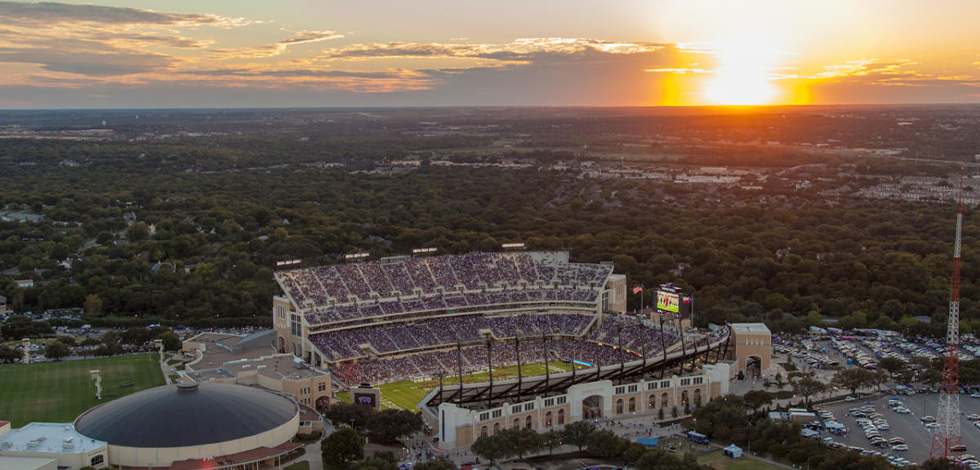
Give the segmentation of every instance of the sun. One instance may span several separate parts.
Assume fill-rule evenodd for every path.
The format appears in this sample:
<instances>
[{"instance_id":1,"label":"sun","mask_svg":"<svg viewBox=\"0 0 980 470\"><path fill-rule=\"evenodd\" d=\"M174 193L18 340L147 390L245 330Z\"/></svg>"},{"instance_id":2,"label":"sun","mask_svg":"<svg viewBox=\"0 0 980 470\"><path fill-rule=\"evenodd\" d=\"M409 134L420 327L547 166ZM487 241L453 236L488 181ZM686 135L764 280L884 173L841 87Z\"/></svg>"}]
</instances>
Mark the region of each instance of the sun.
<instances>
[{"instance_id":1,"label":"sun","mask_svg":"<svg viewBox=\"0 0 980 470\"><path fill-rule=\"evenodd\" d=\"M772 83L772 74L779 52L763 41L743 39L735 41L728 41L715 52L720 63L713 78L709 80L703 94L704 99L710 104L719 105L760 105L772 103L778 96L778 91Z\"/></svg>"}]
</instances>

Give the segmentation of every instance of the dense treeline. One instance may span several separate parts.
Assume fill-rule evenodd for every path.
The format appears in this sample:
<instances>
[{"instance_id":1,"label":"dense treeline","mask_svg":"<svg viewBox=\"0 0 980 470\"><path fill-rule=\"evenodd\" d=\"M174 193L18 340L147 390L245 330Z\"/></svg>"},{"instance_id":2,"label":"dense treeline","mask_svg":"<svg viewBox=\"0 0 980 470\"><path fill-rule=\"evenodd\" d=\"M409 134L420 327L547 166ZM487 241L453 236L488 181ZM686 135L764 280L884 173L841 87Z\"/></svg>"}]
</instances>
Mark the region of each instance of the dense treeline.
<instances>
[{"instance_id":1,"label":"dense treeline","mask_svg":"<svg viewBox=\"0 0 980 470\"><path fill-rule=\"evenodd\" d=\"M0 177L0 205L12 211L45 214L45 223L0 222L0 277L0 290L18 311L82 306L93 316L152 318L180 323L233 318L267 324L272 296L277 292L271 272L276 260L300 258L312 264L336 262L341 254L365 250L377 255L403 254L419 246L436 246L445 254L497 249L502 242L525 241L530 249L571 250L573 261L594 262L612 260L631 283L649 286L671 281L694 293L698 323L763 319L778 329L795 330L831 317L850 327L908 328L922 334L941 328L949 294L954 207L936 205L828 198L794 188L791 181L774 176L758 183L763 190L713 189L670 183L582 179L569 174L532 169L518 170L424 166L415 173L377 175L295 165L272 167L282 162L269 157L264 169L191 172L155 157L152 163L124 152L110 159L114 164L65 168L49 164L8 166ZM980 218L968 208L964 228L962 306L964 331L980 326L976 279L980 273ZM97 160L106 149L99 143L58 143ZM10 141L0 153L11 159L36 142ZM19 289L12 282L25 276L37 279L36 287ZM187 145L178 151L194 165L197 147ZM931 327L915 323L914 316L933 317ZM122 217L132 211L140 221L130 224ZM640 300L631 295L630 306L635 308Z\"/></svg>"}]
</instances>

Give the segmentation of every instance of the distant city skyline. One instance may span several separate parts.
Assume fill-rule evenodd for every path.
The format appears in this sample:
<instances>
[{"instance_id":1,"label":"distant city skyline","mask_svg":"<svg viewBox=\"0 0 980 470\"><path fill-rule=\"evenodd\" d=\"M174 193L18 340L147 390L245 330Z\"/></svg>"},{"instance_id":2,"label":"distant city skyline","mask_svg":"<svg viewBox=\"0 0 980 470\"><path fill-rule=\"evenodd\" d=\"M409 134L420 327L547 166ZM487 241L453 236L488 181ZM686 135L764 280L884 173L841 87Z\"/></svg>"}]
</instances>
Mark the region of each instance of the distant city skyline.
<instances>
[{"instance_id":1,"label":"distant city skyline","mask_svg":"<svg viewBox=\"0 0 980 470\"><path fill-rule=\"evenodd\" d=\"M0 109L69 108L250 107L523 106L635 106L680 105L980 103L980 29L973 24L980 15L980 1L947 0L940 7L918 0L800 0L554 1L550 0L478 2L432 0L352 2L294 0L274 3L248 0L98 1L94 3L0 2Z\"/></svg>"}]
</instances>

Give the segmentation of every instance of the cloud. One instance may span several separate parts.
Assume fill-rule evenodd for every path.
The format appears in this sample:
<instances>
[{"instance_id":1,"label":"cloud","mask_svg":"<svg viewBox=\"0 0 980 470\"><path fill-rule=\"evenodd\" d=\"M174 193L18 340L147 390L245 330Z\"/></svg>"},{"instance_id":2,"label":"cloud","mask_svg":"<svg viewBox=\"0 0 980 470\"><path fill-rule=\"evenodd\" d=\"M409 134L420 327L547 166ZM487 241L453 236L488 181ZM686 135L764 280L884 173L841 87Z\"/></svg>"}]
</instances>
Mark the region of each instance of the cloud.
<instances>
[{"instance_id":1,"label":"cloud","mask_svg":"<svg viewBox=\"0 0 980 470\"><path fill-rule=\"evenodd\" d=\"M972 95L980 84L980 75L942 70L932 72L924 65L910 59L885 60L873 58L845 62L841 64L824 66L822 71L812 75L800 77L804 80L811 80L810 87L814 103L925 103L975 101Z\"/></svg>"},{"instance_id":2,"label":"cloud","mask_svg":"<svg viewBox=\"0 0 980 470\"><path fill-rule=\"evenodd\" d=\"M231 27L254 23L243 19L200 13L172 13L133 8L55 3L20 3L0 1L0 63L14 63L37 64L43 70L54 72L97 77L124 76L165 71L176 64L193 61L193 57L173 50L191 51L207 49L214 43L213 39L189 37L181 34L181 30L192 29L199 35L202 31L200 27Z\"/></svg>"},{"instance_id":3,"label":"cloud","mask_svg":"<svg viewBox=\"0 0 980 470\"><path fill-rule=\"evenodd\" d=\"M0 23L13 24L50 25L54 23L76 23L80 22L113 25L139 24L144 25L178 26L199 25L235 26L251 23L241 18L231 18L208 14L190 13L168 13L142 9L81 4L49 3L28 3L0 1Z\"/></svg>"},{"instance_id":4,"label":"cloud","mask_svg":"<svg viewBox=\"0 0 980 470\"><path fill-rule=\"evenodd\" d=\"M609 54L638 54L656 51L671 45L650 43L615 42L578 38L522 38L506 44L465 44L411 43L401 42L356 44L324 50L321 58L325 60L354 60L404 58L451 58L484 59L505 62L527 62L544 55L579 55L592 53Z\"/></svg>"},{"instance_id":5,"label":"cloud","mask_svg":"<svg viewBox=\"0 0 980 470\"><path fill-rule=\"evenodd\" d=\"M295 37L279 41L272 44L235 49L216 49L212 51L212 57L219 59L237 58L238 59L247 59L264 58L277 56L285 52L290 46L343 38L344 34L339 34L333 31L299 31Z\"/></svg>"},{"instance_id":6,"label":"cloud","mask_svg":"<svg viewBox=\"0 0 980 470\"><path fill-rule=\"evenodd\" d=\"M93 76L97 77L146 73L165 69L172 65L174 60L164 55L129 51L114 51L110 53L102 53L94 51L48 49L27 51L7 48L0 48L0 62L9 62L38 64L43 69L51 71Z\"/></svg>"}]
</instances>

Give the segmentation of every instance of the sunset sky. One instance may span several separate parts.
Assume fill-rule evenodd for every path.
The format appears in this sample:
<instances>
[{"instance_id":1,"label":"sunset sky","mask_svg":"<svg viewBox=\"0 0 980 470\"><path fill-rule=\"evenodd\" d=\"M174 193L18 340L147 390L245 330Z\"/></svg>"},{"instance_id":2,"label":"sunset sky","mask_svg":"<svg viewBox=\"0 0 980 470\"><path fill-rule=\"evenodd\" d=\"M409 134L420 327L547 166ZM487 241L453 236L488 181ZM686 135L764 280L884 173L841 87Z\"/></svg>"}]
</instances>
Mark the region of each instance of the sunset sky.
<instances>
[{"instance_id":1,"label":"sunset sky","mask_svg":"<svg viewBox=\"0 0 980 470\"><path fill-rule=\"evenodd\" d=\"M94 3L29 3L0 1L0 108L296 107L301 106L625 106L755 104L980 103L980 1L864 0L667 0L537 0L477 2L466 0L335 1L321 0L235 0L101 1Z\"/></svg>"}]
</instances>

